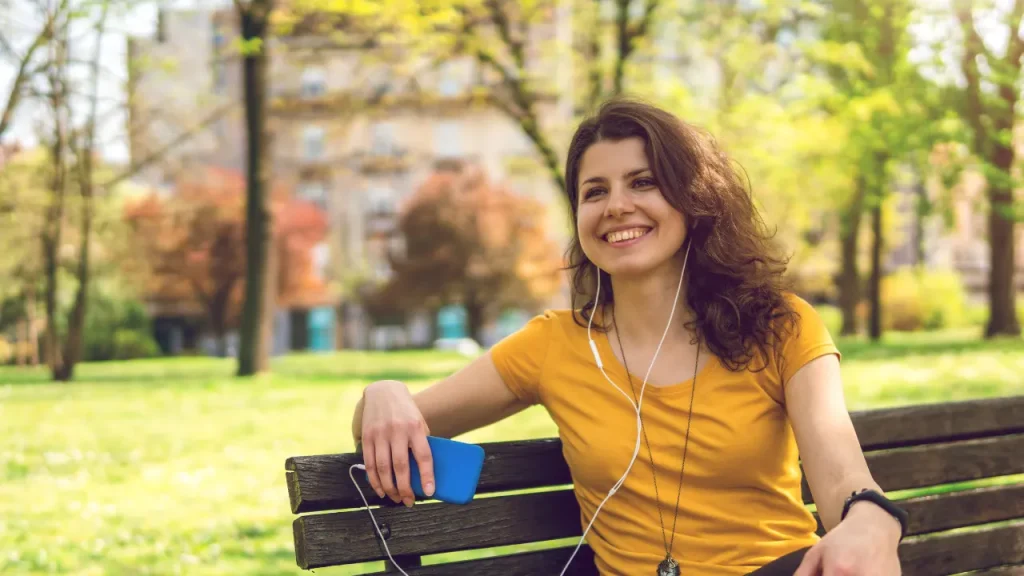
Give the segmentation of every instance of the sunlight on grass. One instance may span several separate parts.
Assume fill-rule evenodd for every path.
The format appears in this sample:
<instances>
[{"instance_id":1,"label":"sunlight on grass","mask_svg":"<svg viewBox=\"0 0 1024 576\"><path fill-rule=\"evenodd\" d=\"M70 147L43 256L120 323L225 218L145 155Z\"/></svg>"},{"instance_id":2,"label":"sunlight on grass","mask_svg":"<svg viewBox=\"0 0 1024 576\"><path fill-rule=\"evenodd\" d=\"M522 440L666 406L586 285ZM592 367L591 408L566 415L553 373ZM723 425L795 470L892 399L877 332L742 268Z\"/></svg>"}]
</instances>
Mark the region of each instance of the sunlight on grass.
<instances>
[{"instance_id":1,"label":"sunlight on grass","mask_svg":"<svg viewBox=\"0 0 1024 576\"><path fill-rule=\"evenodd\" d=\"M268 575L304 573L295 567L283 463L288 456L352 451L349 423L363 385L375 379L398 378L419 389L461 367L467 360L454 354L419 351L394 353L349 352L325 355L296 355L276 360L273 375L255 379L233 379L233 361L201 358L165 359L81 366L77 383L50 384L43 370L0 368L0 574L109 574ZM980 342L971 334L892 335L881 347L844 340L843 374L851 409L1024 393L1024 342L1016 341ZM536 407L465 437L476 442L551 436L556 430L543 409ZM375 565L319 570L316 574L355 574Z\"/></svg>"}]
</instances>

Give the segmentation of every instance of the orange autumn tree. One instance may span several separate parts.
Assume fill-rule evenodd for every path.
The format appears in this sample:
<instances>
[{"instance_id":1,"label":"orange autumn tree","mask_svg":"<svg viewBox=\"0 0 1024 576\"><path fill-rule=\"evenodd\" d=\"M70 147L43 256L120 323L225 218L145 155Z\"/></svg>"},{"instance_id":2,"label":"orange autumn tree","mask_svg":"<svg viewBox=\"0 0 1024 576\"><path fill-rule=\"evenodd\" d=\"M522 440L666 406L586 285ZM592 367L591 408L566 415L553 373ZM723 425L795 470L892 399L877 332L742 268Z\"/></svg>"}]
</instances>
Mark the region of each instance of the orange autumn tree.
<instances>
[{"instance_id":1,"label":"orange autumn tree","mask_svg":"<svg viewBox=\"0 0 1024 576\"><path fill-rule=\"evenodd\" d=\"M177 180L174 192L167 194L152 194L126 205L125 218L132 227L135 244L149 266L148 300L180 310L202 310L208 327L216 337L220 356L226 354L226 333L238 325L244 292L246 265L244 208L245 178L239 173L213 168L192 171ZM279 306L318 304L326 299L326 287L314 271L312 250L327 237L327 221L323 211L314 204L294 199L286 189L278 187L273 190L271 205L273 224L272 261L276 264L275 293Z\"/></svg>"},{"instance_id":2,"label":"orange autumn tree","mask_svg":"<svg viewBox=\"0 0 1024 576\"><path fill-rule=\"evenodd\" d=\"M432 173L400 209L399 229L404 239L404 251L389 255L393 274L386 284L366 299L370 314L385 316L425 309L433 311L450 304L460 304L466 308L470 334L480 342L483 325L508 307L534 308L553 296L560 287L561 263L558 247L547 234L545 208L538 200L518 195L509 189L489 181L481 169L461 168Z\"/></svg>"}]
</instances>

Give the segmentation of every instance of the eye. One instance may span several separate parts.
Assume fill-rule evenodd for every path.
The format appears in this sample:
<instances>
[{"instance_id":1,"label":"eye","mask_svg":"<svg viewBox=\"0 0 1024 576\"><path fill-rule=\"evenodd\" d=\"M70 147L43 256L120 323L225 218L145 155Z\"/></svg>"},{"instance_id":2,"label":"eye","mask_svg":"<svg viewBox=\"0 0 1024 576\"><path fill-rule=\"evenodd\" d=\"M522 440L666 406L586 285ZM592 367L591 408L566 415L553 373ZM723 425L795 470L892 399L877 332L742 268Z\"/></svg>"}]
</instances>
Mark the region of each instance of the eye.
<instances>
[{"instance_id":1,"label":"eye","mask_svg":"<svg viewBox=\"0 0 1024 576\"><path fill-rule=\"evenodd\" d=\"M604 188L598 186L594 186L584 191L583 198L584 200L588 200L601 194L605 192Z\"/></svg>"},{"instance_id":2,"label":"eye","mask_svg":"<svg viewBox=\"0 0 1024 576\"><path fill-rule=\"evenodd\" d=\"M633 186L636 188L650 188L656 186L656 182L652 178L648 177L643 177L637 179L633 181Z\"/></svg>"}]
</instances>

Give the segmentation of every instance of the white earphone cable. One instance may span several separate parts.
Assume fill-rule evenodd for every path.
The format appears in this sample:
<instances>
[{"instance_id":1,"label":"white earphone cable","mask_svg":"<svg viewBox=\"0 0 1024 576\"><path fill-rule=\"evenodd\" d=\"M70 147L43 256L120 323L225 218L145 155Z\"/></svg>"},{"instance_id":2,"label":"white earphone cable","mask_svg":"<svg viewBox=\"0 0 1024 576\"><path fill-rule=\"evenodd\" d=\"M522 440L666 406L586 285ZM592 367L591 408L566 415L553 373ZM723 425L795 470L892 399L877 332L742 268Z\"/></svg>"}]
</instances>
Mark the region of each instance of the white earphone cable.
<instances>
[{"instance_id":1,"label":"white earphone cable","mask_svg":"<svg viewBox=\"0 0 1024 576\"><path fill-rule=\"evenodd\" d=\"M651 372L670 328L681 290L689 253L689 243L685 255L677 289L668 321L644 378L640 393L636 404L630 396L612 381L605 371L596 344L591 336L592 321L599 302L600 290L600 268L597 269L597 285L594 308L591 312L588 320L587 333L589 344L597 365L602 374L609 384L623 395L634 409L637 419L637 437L634 450L630 462L625 471L596 509L571 556L559 576L563 576L578 552L605 503L614 495L626 480L637 458L641 444L642 427L641 412L645 388Z\"/></svg>"},{"instance_id":2,"label":"white earphone cable","mask_svg":"<svg viewBox=\"0 0 1024 576\"><path fill-rule=\"evenodd\" d=\"M595 305L588 320L587 335L589 344L599 370L611 386L622 394L633 408L637 418L637 438L631 460L624 473L612 487L594 512L577 545L560 574L564 576L584 541L604 505L618 490L624 483L636 460L641 446L642 426L641 411L647 382L671 325L679 298L689 253L688 245L671 311L666 326L644 378L636 404L627 393L614 383L606 373L595 342L591 336L592 321L600 296L600 269L597 269L597 288L595 296ZM357 469L365 470L364 464L354 464L349 467L349 475L364 504L387 555L393 566L404 576L409 576L394 559L366 498L361 488L355 479L353 471Z\"/></svg>"},{"instance_id":3,"label":"white earphone cable","mask_svg":"<svg viewBox=\"0 0 1024 576\"><path fill-rule=\"evenodd\" d=\"M365 465L361 464L354 464L349 467L349 476L360 495L369 514L372 522L377 533L391 562L400 573L405 576L409 576L399 565L392 556L388 546L364 494L361 488L354 478L353 470L358 469L365 470Z\"/></svg>"}]
</instances>

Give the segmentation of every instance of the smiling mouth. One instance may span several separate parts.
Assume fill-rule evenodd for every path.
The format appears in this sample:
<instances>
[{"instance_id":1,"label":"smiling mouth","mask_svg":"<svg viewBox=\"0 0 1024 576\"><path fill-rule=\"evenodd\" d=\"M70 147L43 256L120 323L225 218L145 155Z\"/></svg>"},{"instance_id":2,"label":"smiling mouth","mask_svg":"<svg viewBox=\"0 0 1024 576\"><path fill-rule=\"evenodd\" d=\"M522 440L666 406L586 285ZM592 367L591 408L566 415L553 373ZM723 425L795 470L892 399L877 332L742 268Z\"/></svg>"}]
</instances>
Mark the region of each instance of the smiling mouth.
<instances>
[{"instance_id":1,"label":"smiling mouth","mask_svg":"<svg viewBox=\"0 0 1024 576\"><path fill-rule=\"evenodd\" d=\"M652 229L647 227L638 227L608 233L603 236L604 240L614 245L628 242L642 237L649 233Z\"/></svg>"}]
</instances>

